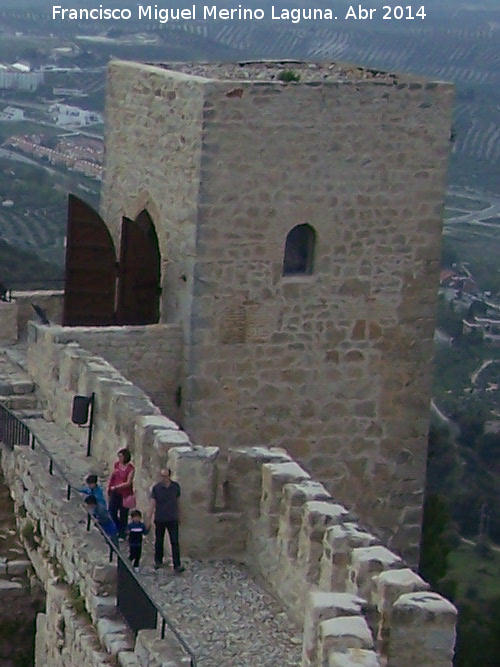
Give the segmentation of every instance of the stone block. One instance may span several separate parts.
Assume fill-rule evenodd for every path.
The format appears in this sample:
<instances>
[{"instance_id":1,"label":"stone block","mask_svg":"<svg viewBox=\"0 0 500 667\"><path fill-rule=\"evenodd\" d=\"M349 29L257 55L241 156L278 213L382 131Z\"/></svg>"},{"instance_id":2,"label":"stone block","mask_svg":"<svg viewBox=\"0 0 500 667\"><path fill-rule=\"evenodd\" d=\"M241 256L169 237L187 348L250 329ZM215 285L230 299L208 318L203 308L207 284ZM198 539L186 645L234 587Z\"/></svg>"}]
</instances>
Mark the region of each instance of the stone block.
<instances>
[{"instance_id":1,"label":"stone block","mask_svg":"<svg viewBox=\"0 0 500 667\"><path fill-rule=\"evenodd\" d=\"M6 600L9 597L20 597L27 594L22 584L19 582L4 580L0 580L0 593L2 600Z\"/></svg>"},{"instance_id":2,"label":"stone block","mask_svg":"<svg viewBox=\"0 0 500 667\"><path fill-rule=\"evenodd\" d=\"M100 638L109 653L115 655L122 651L133 650L134 644L130 631L123 621L106 618L97 619L96 627Z\"/></svg>"},{"instance_id":3,"label":"stone block","mask_svg":"<svg viewBox=\"0 0 500 667\"><path fill-rule=\"evenodd\" d=\"M346 508L341 505L320 501L309 501L304 504L301 530L299 534L298 555L298 565L305 579L310 583L318 583L320 572L320 563L324 547L323 543L326 530L331 526L341 524L350 517L349 513Z\"/></svg>"},{"instance_id":4,"label":"stone block","mask_svg":"<svg viewBox=\"0 0 500 667\"><path fill-rule=\"evenodd\" d=\"M415 592L401 595L393 605L387 665L391 667L448 667L452 665L456 635L455 630L457 610L451 603L438 594L429 592Z\"/></svg>"},{"instance_id":5,"label":"stone block","mask_svg":"<svg viewBox=\"0 0 500 667\"><path fill-rule=\"evenodd\" d=\"M381 667L382 664L376 652L362 649L350 649L344 652L331 651L328 657L328 667Z\"/></svg>"},{"instance_id":6,"label":"stone block","mask_svg":"<svg viewBox=\"0 0 500 667\"><path fill-rule=\"evenodd\" d=\"M138 659L135 653L131 651L120 651L116 656L118 663L120 667L141 667L141 664Z\"/></svg>"},{"instance_id":7,"label":"stone block","mask_svg":"<svg viewBox=\"0 0 500 667\"><path fill-rule=\"evenodd\" d=\"M348 567L348 591L354 593L359 594L370 602L372 601L372 594L376 588L376 582L374 577L387 570L396 569L402 569L404 564L400 557L395 554L385 547L381 546L367 546L353 549L351 555L351 561Z\"/></svg>"},{"instance_id":8,"label":"stone block","mask_svg":"<svg viewBox=\"0 0 500 667\"><path fill-rule=\"evenodd\" d=\"M15 300L8 302L0 301L0 345L9 345L17 342L18 338L18 306Z\"/></svg>"},{"instance_id":9,"label":"stone block","mask_svg":"<svg viewBox=\"0 0 500 667\"><path fill-rule=\"evenodd\" d=\"M318 665L318 655L319 627L320 623L331 618L353 616L361 616L364 601L360 598L346 593L330 593L319 591L312 591L308 594L304 619L303 651L302 658L302 667L312 667Z\"/></svg>"},{"instance_id":10,"label":"stone block","mask_svg":"<svg viewBox=\"0 0 500 667\"><path fill-rule=\"evenodd\" d=\"M294 461L286 461L275 463L265 463L262 467L262 493L260 505L260 521L261 527L265 535L272 537L276 535L278 527L279 515L283 487L287 484L310 479L310 475Z\"/></svg>"},{"instance_id":11,"label":"stone block","mask_svg":"<svg viewBox=\"0 0 500 667\"><path fill-rule=\"evenodd\" d=\"M429 589L429 584L418 575L408 568L396 570L391 570L383 572L379 575L374 577L374 582L376 586L376 592L372 595L373 601L377 608L379 616L379 625L377 635L377 642L379 651L384 655L387 654L390 637L391 620L393 604L401 595L417 591L424 591Z\"/></svg>"},{"instance_id":12,"label":"stone block","mask_svg":"<svg viewBox=\"0 0 500 667\"><path fill-rule=\"evenodd\" d=\"M285 450L276 448L254 447L229 449L227 474L228 488L228 505L231 510L244 512L246 516L255 518L259 513L262 490L262 467L264 463L291 461L292 459Z\"/></svg>"},{"instance_id":13,"label":"stone block","mask_svg":"<svg viewBox=\"0 0 500 667\"><path fill-rule=\"evenodd\" d=\"M104 618L112 618L116 615L117 601L115 596L91 595L88 600L89 606L89 612L93 619Z\"/></svg>"},{"instance_id":14,"label":"stone block","mask_svg":"<svg viewBox=\"0 0 500 667\"><path fill-rule=\"evenodd\" d=\"M35 386L33 382L25 380L27 381L17 381L12 383L12 389L15 394L28 394L33 392Z\"/></svg>"},{"instance_id":15,"label":"stone block","mask_svg":"<svg viewBox=\"0 0 500 667\"><path fill-rule=\"evenodd\" d=\"M325 532L323 553L320 568L320 586L326 590L335 590L342 591L347 589L348 564L350 563L352 548L370 546L378 543L377 537L361 529L355 524L351 522L345 522L344 524L330 527Z\"/></svg>"},{"instance_id":16,"label":"stone block","mask_svg":"<svg viewBox=\"0 0 500 667\"><path fill-rule=\"evenodd\" d=\"M26 560L12 560L7 562L7 569L8 575L23 575L27 573L31 566L30 561Z\"/></svg>"},{"instance_id":17,"label":"stone block","mask_svg":"<svg viewBox=\"0 0 500 667\"><path fill-rule=\"evenodd\" d=\"M203 534L207 524L207 518L214 510L217 486L217 471L216 467L220 449L216 447L173 447L169 450L168 459L168 464L172 471L172 476L181 486L181 498L180 502L183 526L182 536L184 547L191 550L191 541L193 546L203 541ZM175 435L175 431L170 432Z\"/></svg>"},{"instance_id":18,"label":"stone block","mask_svg":"<svg viewBox=\"0 0 500 667\"><path fill-rule=\"evenodd\" d=\"M429 589L429 584L423 580L420 576L408 568L384 571L379 575L374 577L374 583L376 584L378 605L381 612L388 610L392 607L394 603L401 595L418 591L425 591Z\"/></svg>"},{"instance_id":19,"label":"stone block","mask_svg":"<svg viewBox=\"0 0 500 667\"><path fill-rule=\"evenodd\" d=\"M193 446L189 437L183 430L167 429L155 432L153 445L159 456L163 456L168 455L169 448L176 447L182 447Z\"/></svg>"},{"instance_id":20,"label":"stone block","mask_svg":"<svg viewBox=\"0 0 500 667\"><path fill-rule=\"evenodd\" d=\"M105 584L110 585L115 583L117 575L116 572L116 565L113 563L109 563L105 565L103 564L95 565L92 569L92 580L98 584Z\"/></svg>"},{"instance_id":21,"label":"stone block","mask_svg":"<svg viewBox=\"0 0 500 667\"><path fill-rule=\"evenodd\" d=\"M346 652L353 649L373 650L373 639L369 628L364 618L360 616L340 616L328 620L322 621L319 626L318 645L318 665L328 665L329 657L332 652Z\"/></svg>"},{"instance_id":22,"label":"stone block","mask_svg":"<svg viewBox=\"0 0 500 667\"><path fill-rule=\"evenodd\" d=\"M281 502L278 535L278 548L282 557L292 559L296 559L298 548L298 538L303 516L303 507L306 502L314 500L318 500L327 501L331 497L322 484L311 480L307 480L299 483L286 484L283 488L283 494Z\"/></svg>"}]
</instances>

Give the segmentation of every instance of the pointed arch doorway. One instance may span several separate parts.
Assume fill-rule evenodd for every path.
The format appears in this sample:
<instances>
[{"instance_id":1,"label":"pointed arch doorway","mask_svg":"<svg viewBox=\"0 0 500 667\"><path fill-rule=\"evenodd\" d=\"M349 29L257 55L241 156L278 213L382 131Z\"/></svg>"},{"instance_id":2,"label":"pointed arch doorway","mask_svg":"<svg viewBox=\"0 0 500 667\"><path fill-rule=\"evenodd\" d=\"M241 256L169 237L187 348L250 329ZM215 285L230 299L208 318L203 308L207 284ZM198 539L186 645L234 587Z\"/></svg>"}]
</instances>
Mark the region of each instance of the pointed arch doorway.
<instances>
[{"instance_id":1,"label":"pointed arch doorway","mask_svg":"<svg viewBox=\"0 0 500 667\"><path fill-rule=\"evenodd\" d=\"M115 294L117 270L114 244L106 224L90 206L75 196L69 194L68 203L68 217L66 247L65 288L63 314L63 325L68 326L107 326L115 323Z\"/></svg>"},{"instance_id":2,"label":"pointed arch doorway","mask_svg":"<svg viewBox=\"0 0 500 667\"><path fill-rule=\"evenodd\" d=\"M159 322L161 286L161 260L155 228L149 213L144 209L134 220L123 218L121 235L120 262L116 261L115 247L107 226L97 212L77 197L70 195L68 202L68 218L66 248L65 286L63 319L63 326L95 326L152 324Z\"/></svg>"},{"instance_id":3,"label":"pointed arch doorway","mask_svg":"<svg viewBox=\"0 0 500 667\"><path fill-rule=\"evenodd\" d=\"M116 318L117 324L140 325L158 323L160 314L161 276L161 259L155 226L148 212L144 208L134 220L124 217L122 223L117 301Z\"/></svg>"}]
</instances>

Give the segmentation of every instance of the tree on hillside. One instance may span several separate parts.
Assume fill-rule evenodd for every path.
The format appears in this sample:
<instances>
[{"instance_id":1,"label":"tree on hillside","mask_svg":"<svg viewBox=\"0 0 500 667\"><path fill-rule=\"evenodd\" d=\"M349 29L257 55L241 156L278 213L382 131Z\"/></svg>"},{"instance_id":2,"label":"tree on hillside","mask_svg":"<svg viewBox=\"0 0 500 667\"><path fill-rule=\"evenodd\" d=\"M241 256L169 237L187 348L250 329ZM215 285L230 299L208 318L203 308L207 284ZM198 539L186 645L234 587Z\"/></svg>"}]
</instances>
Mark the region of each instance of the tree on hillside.
<instances>
[{"instance_id":1,"label":"tree on hillside","mask_svg":"<svg viewBox=\"0 0 500 667\"><path fill-rule=\"evenodd\" d=\"M443 499L433 493L426 498L424 506L424 512L421 547L421 557L419 570L422 577L428 581L435 588L439 588L439 583L445 576L448 568L447 561L448 555L452 549L452 540L453 526L449 512Z\"/></svg>"},{"instance_id":2,"label":"tree on hillside","mask_svg":"<svg viewBox=\"0 0 500 667\"><path fill-rule=\"evenodd\" d=\"M459 442L464 445L470 447L474 447L477 439L484 434L485 415L483 409L478 412L469 412L461 411L455 416L455 420L458 424L460 428L460 434L458 437Z\"/></svg>"},{"instance_id":3,"label":"tree on hillside","mask_svg":"<svg viewBox=\"0 0 500 667\"><path fill-rule=\"evenodd\" d=\"M480 457L484 463L497 471L500 471L500 433L490 432L492 433L482 433L478 438L476 442L476 448Z\"/></svg>"}]
</instances>

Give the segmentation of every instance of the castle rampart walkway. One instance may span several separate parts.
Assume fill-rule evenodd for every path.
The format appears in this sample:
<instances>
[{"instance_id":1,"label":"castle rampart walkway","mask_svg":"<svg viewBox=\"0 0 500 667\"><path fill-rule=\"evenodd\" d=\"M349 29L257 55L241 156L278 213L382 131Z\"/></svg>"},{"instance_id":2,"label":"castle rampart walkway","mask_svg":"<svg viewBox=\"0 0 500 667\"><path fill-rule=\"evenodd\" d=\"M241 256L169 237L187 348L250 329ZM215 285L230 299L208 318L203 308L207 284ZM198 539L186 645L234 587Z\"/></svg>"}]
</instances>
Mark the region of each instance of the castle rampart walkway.
<instances>
[{"instance_id":1,"label":"castle rampart walkway","mask_svg":"<svg viewBox=\"0 0 500 667\"><path fill-rule=\"evenodd\" d=\"M301 630L292 624L281 607L259 582L255 581L244 565L228 560L211 560L182 559L187 569L182 576L175 575L166 566L157 571L153 569L152 535L146 541L138 577L158 607L164 610L177 629L196 654L198 664L207 667L253 667L257 664L267 667L300 665L302 639ZM78 486L89 472L98 472L103 479L106 471L95 459L86 456L86 448L51 422L46 420L33 408L31 414L26 410L24 421L45 446L54 460L64 471L69 481ZM20 372L4 355L0 355L2 376L14 378ZM126 543L122 543L122 549L127 549Z\"/></svg>"}]
</instances>

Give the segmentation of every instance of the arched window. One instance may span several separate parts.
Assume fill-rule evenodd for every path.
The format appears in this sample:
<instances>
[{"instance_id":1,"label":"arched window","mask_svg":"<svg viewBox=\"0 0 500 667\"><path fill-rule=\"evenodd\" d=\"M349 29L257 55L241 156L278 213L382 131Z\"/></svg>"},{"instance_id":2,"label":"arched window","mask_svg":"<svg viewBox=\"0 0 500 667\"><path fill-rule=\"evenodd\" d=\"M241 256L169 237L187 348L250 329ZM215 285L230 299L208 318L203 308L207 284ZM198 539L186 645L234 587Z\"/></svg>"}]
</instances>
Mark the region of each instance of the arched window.
<instances>
[{"instance_id":1,"label":"arched window","mask_svg":"<svg viewBox=\"0 0 500 667\"><path fill-rule=\"evenodd\" d=\"M296 275L307 275L312 273L313 269L314 245L315 247L316 234L313 228L307 224L300 224L293 228L288 234L286 240L283 265L283 276Z\"/></svg>"}]
</instances>

